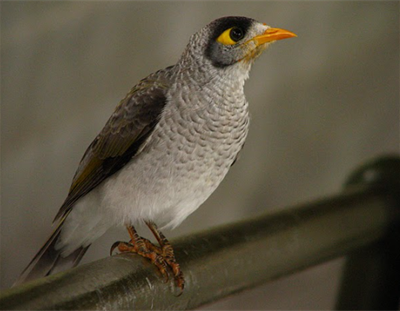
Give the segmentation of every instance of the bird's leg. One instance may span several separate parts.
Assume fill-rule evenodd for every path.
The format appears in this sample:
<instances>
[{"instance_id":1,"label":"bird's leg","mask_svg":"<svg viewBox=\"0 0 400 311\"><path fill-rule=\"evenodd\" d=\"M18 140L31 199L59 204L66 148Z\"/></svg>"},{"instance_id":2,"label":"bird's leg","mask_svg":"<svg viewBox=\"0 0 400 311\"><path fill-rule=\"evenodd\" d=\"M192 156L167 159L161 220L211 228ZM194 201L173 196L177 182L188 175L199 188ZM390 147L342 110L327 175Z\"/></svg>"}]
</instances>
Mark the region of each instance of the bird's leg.
<instances>
[{"instance_id":1,"label":"bird's leg","mask_svg":"<svg viewBox=\"0 0 400 311\"><path fill-rule=\"evenodd\" d=\"M141 237L146 247L149 251L152 251L158 254L158 255L162 255L162 252L161 248L155 245L149 240L143 237Z\"/></svg>"},{"instance_id":2,"label":"bird's leg","mask_svg":"<svg viewBox=\"0 0 400 311\"><path fill-rule=\"evenodd\" d=\"M156 238L160 246L161 251L161 255L167 264L171 269L173 273L178 287L183 291L184 285L184 277L179 265L176 261L174 253L172 246L167 239L154 223L150 221L146 221L147 225L152 232Z\"/></svg>"},{"instance_id":3,"label":"bird's leg","mask_svg":"<svg viewBox=\"0 0 400 311\"><path fill-rule=\"evenodd\" d=\"M133 226L126 226L131 239L129 242L118 241L113 244L110 251L111 255L115 248L118 248L119 252L124 253L135 253L145 258L150 259L153 264L158 268L160 272L166 279L168 282L168 274L166 269L167 267L167 263L162 255L162 250L158 247L154 245L148 240L139 236L137 232Z\"/></svg>"}]
</instances>

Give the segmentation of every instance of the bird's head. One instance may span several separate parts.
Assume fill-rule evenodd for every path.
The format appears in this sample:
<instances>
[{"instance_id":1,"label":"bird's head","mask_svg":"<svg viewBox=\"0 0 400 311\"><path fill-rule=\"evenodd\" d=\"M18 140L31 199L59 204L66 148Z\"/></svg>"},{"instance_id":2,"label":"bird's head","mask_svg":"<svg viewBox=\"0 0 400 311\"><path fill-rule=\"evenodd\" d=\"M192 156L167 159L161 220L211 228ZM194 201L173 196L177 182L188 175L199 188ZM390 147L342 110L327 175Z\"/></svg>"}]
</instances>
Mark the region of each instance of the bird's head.
<instances>
[{"instance_id":1,"label":"bird's head","mask_svg":"<svg viewBox=\"0 0 400 311\"><path fill-rule=\"evenodd\" d=\"M233 16L223 17L213 21L191 37L186 52L183 56L187 61L191 62L196 60L198 64L209 65L217 70L223 70L232 67L242 67L245 71L249 70L253 62L269 45L277 40L294 37L297 35L285 29L274 28L250 18Z\"/></svg>"}]
</instances>

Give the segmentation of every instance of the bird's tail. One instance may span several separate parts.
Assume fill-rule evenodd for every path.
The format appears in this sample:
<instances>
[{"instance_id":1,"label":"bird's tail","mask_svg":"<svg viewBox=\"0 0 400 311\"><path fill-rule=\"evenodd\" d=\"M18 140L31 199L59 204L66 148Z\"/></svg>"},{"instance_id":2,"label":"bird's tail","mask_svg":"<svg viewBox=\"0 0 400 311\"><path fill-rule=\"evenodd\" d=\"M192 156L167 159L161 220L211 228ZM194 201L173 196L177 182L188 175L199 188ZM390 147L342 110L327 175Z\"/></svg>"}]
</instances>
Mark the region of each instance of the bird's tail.
<instances>
[{"instance_id":1,"label":"bird's tail","mask_svg":"<svg viewBox=\"0 0 400 311\"><path fill-rule=\"evenodd\" d=\"M80 247L66 257L61 257L61 250L55 248L58 239L65 219L64 217L59 224L50 237L21 274L13 285L14 286L21 284L34 279L47 276L75 266L79 263L85 253L90 245L84 247Z\"/></svg>"}]
</instances>

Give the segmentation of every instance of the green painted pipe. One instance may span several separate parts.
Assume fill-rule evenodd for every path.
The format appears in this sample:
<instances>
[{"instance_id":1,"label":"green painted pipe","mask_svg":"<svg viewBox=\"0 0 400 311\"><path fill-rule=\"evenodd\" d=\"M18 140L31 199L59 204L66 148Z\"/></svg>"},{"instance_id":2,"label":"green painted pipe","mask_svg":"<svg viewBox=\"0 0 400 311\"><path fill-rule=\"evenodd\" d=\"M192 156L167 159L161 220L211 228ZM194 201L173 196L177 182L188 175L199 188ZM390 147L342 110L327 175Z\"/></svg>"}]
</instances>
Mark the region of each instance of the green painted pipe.
<instances>
[{"instance_id":1,"label":"green painted pipe","mask_svg":"<svg viewBox=\"0 0 400 311\"><path fill-rule=\"evenodd\" d=\"M70 270L9 289L3 291L0 296L0 306L2 310L45 309L102 309L163 310L192 309L243 290L344 255L385 239L393 226L399 226L399 203L397 195L400 189L389 179L399 174L399 159L395 157L395 165L380 171L382 162L378 162L357 172L361 176L357 183L351 181L342 194L316 202L265 214L256 218L227 225L172 241L177 259L181 266L186 281L184 293L180 297L172 279L166 284L155 267L139 256L127 254L123 254L102 259ZM379 181L378 179L387 175L392 177ZM386 158L381 161L385 163L394 158Z\"/></svg>"}]
</instances>

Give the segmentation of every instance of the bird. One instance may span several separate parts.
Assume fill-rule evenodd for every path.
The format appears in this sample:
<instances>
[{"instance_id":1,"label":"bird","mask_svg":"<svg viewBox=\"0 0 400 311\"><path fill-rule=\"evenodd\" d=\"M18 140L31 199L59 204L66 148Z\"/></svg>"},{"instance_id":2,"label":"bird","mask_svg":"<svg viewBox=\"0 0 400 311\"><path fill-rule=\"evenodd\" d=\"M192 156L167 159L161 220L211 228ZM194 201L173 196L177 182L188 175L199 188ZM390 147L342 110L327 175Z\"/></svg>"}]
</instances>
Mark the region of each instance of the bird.
<instances>
[{"instance_id":1,"label":"bird","mask_svg":"<svg viewBox=\"0 0 400 311\"><path fill-rule=\"evenodd\" d=\"M176 286L183 291L185 280L171 244L161 230L175 228L192 213L213 193L235 162L245 142L249 127L249 106L244 93L244 85L255 59L272 43L278 40L295 37L295 33L279 28L273 28L252 18L240 16L224 16L213 21L191 36L187 45L176 64L157 71L139 81L119 103L103 128L88 147L79 164L68 193L54 220L56 226L52 234L18 278L13 286L38 278L50 275L77 265L91 244L113 226L126 226L130 238L128 242L118 241L112 245L110 253L114 251L134 253L150 260L165 277L172 273ZM158 241L158 246L137 233L135 225L145 223Z\"/></svg>"}]
</instances>

